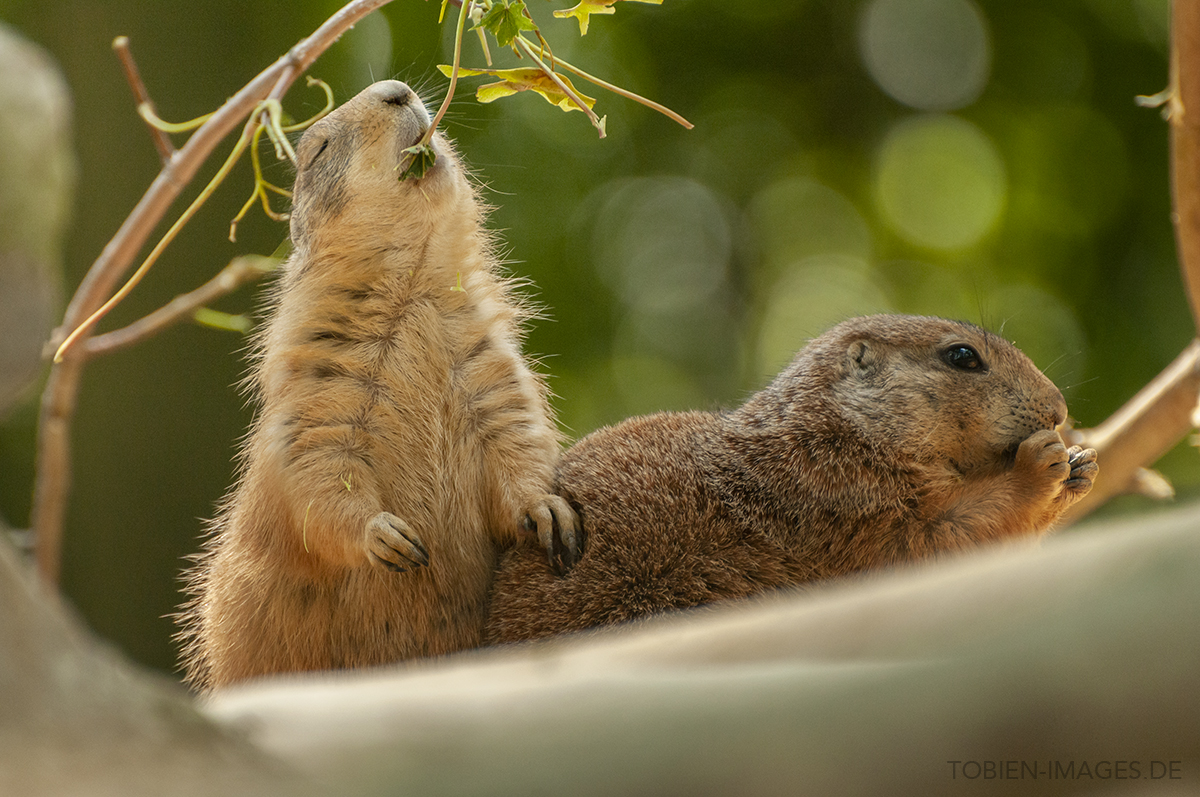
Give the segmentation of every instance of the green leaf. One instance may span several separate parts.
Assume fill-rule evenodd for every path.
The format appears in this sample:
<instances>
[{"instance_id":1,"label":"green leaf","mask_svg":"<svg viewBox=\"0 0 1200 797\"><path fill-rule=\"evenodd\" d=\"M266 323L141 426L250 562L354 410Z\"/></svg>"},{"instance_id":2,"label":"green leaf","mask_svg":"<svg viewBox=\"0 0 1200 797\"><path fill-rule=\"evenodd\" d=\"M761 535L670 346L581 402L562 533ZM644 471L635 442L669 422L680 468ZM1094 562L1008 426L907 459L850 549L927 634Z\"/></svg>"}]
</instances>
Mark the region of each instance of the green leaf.
<instances>
[{"instance_id":1,"label":"green leaf","mask_svg":"<svg viewBox=\"0 0 1200 797\"><path fill-rule=\"evenodd\" d=\"M524 0L505 0L501 2L495 2L492 7L480 20L476 27L484 28L494 35L501 46L509 46L519 33L524 30L535 31L539 28L526 16Z\"/></svg>"},{"instance_id":2,"label":"green leaf","mask_svg":"<svg viewBox=\"0 0 1200 797\"><path fill-rule=\"evenodd\" d=\"M398 178L402 181L410 178L421 179L436 162L436 153L429 144L419 145L407 148L401 152L410 157L407 166Z\"/></svg>"},{"instance_id":3,"label":"green leaf","mask_svg":"<svg viewBox=\"0 0 1200 797\"><path fill-rule=\"evenodd\" d=\"M569 9L553 11L555 18L563 18L576 17L579 23L581 36L587 34L590 15L595 14L610 15L615 13L614 4L623 0L581 0L577 5ZM664 0L631 0L637 2L661 5Z\"/></svg>"},{"instance_id":4,"label":"green leaf","mask_svg":"<svg viewBox=\"0 0 1200 797\"><path fill-rule=\"evenodd\" d=\"M500 78L499 82L486 84L477 88L476 97L479 102L486 103L524 91L533 91L544 97L548 102L559 107L565 111L580 110L571 97L567 94L541 69L534 67L507 69L473 69L459 68L459 75L468 77L482 75ZM559 80L579 97L589 109L594 107L595 99L580 93L566 76L556 73ZM439 65L438 69L449 76L452 67Z\"/></svg>"}]
</instances>

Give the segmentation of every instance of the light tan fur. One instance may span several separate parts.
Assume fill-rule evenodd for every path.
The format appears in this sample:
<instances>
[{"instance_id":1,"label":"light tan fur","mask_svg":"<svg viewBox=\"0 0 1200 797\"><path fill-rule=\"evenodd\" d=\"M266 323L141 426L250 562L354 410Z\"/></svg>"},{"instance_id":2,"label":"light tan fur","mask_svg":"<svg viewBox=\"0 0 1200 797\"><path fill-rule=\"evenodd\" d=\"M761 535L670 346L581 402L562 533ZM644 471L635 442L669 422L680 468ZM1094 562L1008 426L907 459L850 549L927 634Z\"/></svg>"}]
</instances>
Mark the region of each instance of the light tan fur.
<instances>
[{"instance_id":1,"label":"light tan fur","mask_svg":"<svg viewBox=\"0 0 1200 797\"><path fill-rule=\"evenodd\" d=\"M1067 449L1055 429L1066 419L1066 405L1058 389L1014 345L973 325L928 317L872 316L846 321L810 343L770 385L730 413L665 413L632 419L589 435L562 456L555 488L577 510L586 542L579 563L562 578L550 572L533 547L518 548L507 554L497 575L486 637L493 642L512 642L637 618L674 608L688 607L970 549L981 544L1045 532L1068 506L1087 494L1098 471L1095 450Z\"/></svg>"},{"instance_id":2,"label":"light tan fur","mask_svg":"<svg viewBox=\"0 0 1200 797\"><path fill-rule=\"evenodd\" d=\"M562 500L547 493L560 444L542 379L527 367L520 350L528 310L499 271L479 200L448 140L435 134L436 166L419 180L400 180L404 149L416 143L430 123L428 113L407 85L386 80L368 88L309 129L297 145L297 174L291 223L293 252L282 269L268 323L256 343L251 385L260 407L242 453L240 479L213 526L214 533L191 576L192 599L182 611L186 679L199 688L219 687L263 673L365 666L473 647L479 643L488 592L500 551L518 541L524 518L531 517L543 542L572 546L575 518Z\"/></svg>"}]
</instances>

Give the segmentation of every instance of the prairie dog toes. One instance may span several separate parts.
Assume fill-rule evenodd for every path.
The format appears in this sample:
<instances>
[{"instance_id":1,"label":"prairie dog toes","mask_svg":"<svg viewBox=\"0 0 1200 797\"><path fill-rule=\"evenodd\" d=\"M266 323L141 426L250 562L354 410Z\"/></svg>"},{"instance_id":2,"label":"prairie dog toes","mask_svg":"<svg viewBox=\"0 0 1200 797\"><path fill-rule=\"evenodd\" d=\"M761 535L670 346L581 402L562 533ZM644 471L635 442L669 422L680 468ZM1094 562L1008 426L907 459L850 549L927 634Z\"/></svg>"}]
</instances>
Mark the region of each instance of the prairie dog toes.
<instances>
[{"instance_id":1,"label":"prairie dog toes","mask_svg":"<svg viewBox=\"0 0 1200 797\"><path fill-rule=\"evenodd\" d=\"M540 544L546 552L551 568L560 575L575 564L581 551L581 542L579 538L578 519L574 511L564 499L556 495L544 495L526 509L525 530L535 533Z\"/></svg>"},{"instance_id":2,"label":"prairie dog toes","mask_svg":"<svg viewBox=\"0 0 1200 797\"><path fill-rule=\"evenodd\" d=\"M410 148L425 134L431 118L411 88L396 80L370 86L307 130L296 147L297 171L290 224L293 251L276 281L266 323L255 339L250 385L258 410L241 456L240 476L212 527L212 535L190 576L191 599L181 613L184 666L190 683L204 689L271 672L365 666L473 647L480 642L488 593L500 552L522 538L525 516L545 504L560 446L543 379L531 370L520 351L531 310L498 267L492 235L483 227L486 210L451 144L440 132L431 139L437 162L422 178L401 180ZM574 514L563 504L557 516L559 528L574 530Z\"/></svg>"},{"instance_id":3,"label":"prairie dog toes","mask_svg":"<svg viewBox=\"0 0 1200 797\"><path fill-rule=\"evenodd\" d=\"M1072 446L1068 451L1069 475L1063 484L1063 488L1058 500L1065 503L1064 509L1072 505L1088 494L1099 471L1097 460L1097 452L1093 449L1084 449L1079 446Z\"/></svg>"},{"instance_id":4,"label":"prairie dog toes","mask_svg":"<svg viewBox=\"0 0 1200 797\"><path fill-rule=\"evenodd\" d=\"M411 568L429 565L429 555L415 533L403 520L387 512L381 512L372 519L367 527L368 549L372 563L394 572L405 572Z\"/></svg>"},{"instance_id":5,"label":"prairie dog toes","mask_svg":"<svg viewBox=\"0 0 1200 797\"><path fill-rule=\"evenodd\" d=\"M625 620L968 549L985 543L1045 532L1068 506L1087 493L1098 471L1093 450L1067 449L1055 428L1066 420L1066 405L1058 389L1012 344L974 325L929 317L873 316L847 320L811 342L773 382L731 413L665 413L630 419L587 436L561 458L555 488L577 511L587 543L578 564L563 577L555 576L532 543L507 553L494 585L486 638L492 642L518 641Z\"/></svg>"}]
</instances>

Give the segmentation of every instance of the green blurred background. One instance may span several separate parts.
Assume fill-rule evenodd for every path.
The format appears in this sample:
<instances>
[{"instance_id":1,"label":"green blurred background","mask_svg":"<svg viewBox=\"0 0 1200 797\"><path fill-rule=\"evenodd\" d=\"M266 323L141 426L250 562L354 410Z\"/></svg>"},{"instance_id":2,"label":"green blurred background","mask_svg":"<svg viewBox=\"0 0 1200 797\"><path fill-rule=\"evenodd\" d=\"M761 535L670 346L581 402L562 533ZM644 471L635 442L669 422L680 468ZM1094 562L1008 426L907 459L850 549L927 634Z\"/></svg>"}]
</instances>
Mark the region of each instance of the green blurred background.
<instances>
[{"instance_id":1,"label":"green blurred background","mask_svg":"<svg viewBox=\"0 0 1200 797\"><path fill-rule=\"evenodd\" d=\"M1136 107L1133 96L1158 92L1167 82L1168 0L667 0L661 7L622 2L615 17L594 17L586 39L572 20L551 20L552 3L530 1L559 56L667 105L696 123L691 132L632 102L594 90L610 135L599 141L581 113L564 114L532 94L478 106L470 82L453 105L447 128L484 184L516 273L530 278L549 317L534 328L528 345L550 373L561 423L572 438L629 415L662 409L731 407L768 379L805 340L841 318L865 312L904 311L964 318L1004 331L1060 385L1080 426L1099 423L1167 364L1193 336L1170 225L1166 126L1156 111ZM63 563L63 587L94 629L149 666L173 669L170 613L179 601L178 573L231 479L231 460L252 413L234 386L245 368L240 337L186 325L87 367L74 433L75 469ZM72 291L160 167L110 46L115 35L127 35L162 117L183 120L211 110L335 11L340 2L0 0L0 17L46 48L61 64L75 99L74 133L80 164L63 284ZM397 0L344 37L313 67L343 101L376 78L399 77L436 102L445 83L434 67L450 60L449 31L436 26L438 3ZM287 233L284 226L253 213L231 245L227 225L251 187L244 165L175 243L149 278L105 325L125 324L205 280L238 253L271 253ZM27 524L33 476L34 393L0 425L0 512L14 525ZM1194 492L1200 476L1194 452L1182 446L1161 464L1182 493ZM297 118L320 107L320 93L297 84L284 105ZM252 312L260 288L224 299L220 310ZM270 157L270 176L287 186L291 169ZM482 64L473 38L467 38L465 65Z\"/></svg>"}]
</instances>

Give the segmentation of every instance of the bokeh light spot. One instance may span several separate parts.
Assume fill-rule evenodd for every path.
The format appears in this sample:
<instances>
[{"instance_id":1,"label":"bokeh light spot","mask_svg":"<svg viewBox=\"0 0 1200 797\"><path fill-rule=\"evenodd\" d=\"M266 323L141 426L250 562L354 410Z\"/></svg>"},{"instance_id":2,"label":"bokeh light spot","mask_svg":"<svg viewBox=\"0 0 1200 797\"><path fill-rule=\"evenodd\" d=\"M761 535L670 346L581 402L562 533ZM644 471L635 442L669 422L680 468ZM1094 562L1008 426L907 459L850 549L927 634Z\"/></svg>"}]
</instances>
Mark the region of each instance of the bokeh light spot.
<instances>
[{"instance_id":1,"label":"bokeh light spot","mask_svg":"<svg viewBox=\"0 0 1200 797\"><path fill-rule=\"evenodd\" d=\"M867 260L873 251L870 228L852 203L841 194L833 189L809 179L797 178L781 180L765 188L753 198L749 211L766 266L777 272L779 268L816 254L842 254Z\"/></svg>"},{"instance_id":2,"label":"bokeh light spot","mask_svg":"<svg viewBox=\"0 0 1200 797\"><path fill-rule=\"evenodd\" d=\"M879 286L881 282L867 261L838 253L811 257L793 264L775 284L768 295L759 334L758 361L760 375L766 377L779 371L806 342L840 321L858 315L894 311L890 299Z\"/></svg>"},{"instance_id":3,"label":"bokeh light spot","mask_svg":"<svg viewBox=\"0 0 1200 797\"><path fill-rule=\"evenodd\" d=\"M991 57L989 35L984 17L970 0L873 0L862 17L859 40L861 54L871 76L882 89L899 102L923 110L949 110L963 107L977 100L987 82Z\"/></svg>"},{"instance_id":4,"label":"bokeh light spot","mask_svg":"<svg viewBox=\"0 0 1200 797\"><path fill-rule=\"evenodd\" d=\"M593 238L593 256L598 272L628 307L645 312L702 303L724 286L732 245L726 214L716 196L697 182L686 178L637 178L606 187L607 198L596 217Z\"/></svg>"},{"instance_id":5,"label":"bokeh light spot","mask_svg":"<svg viewBox=\"0 0 1200 797\"><path fill-rule=\"evenodd\" d=\"M992 141L974 125L952 116L932 115L907 120L894 126L881 146L877 156L875 195L883 215L899 235L918 246L947 250L960 249L976 244L993 226L1004 208L1007 187L1003 163Z\"/></svg>"}]
</instances>

